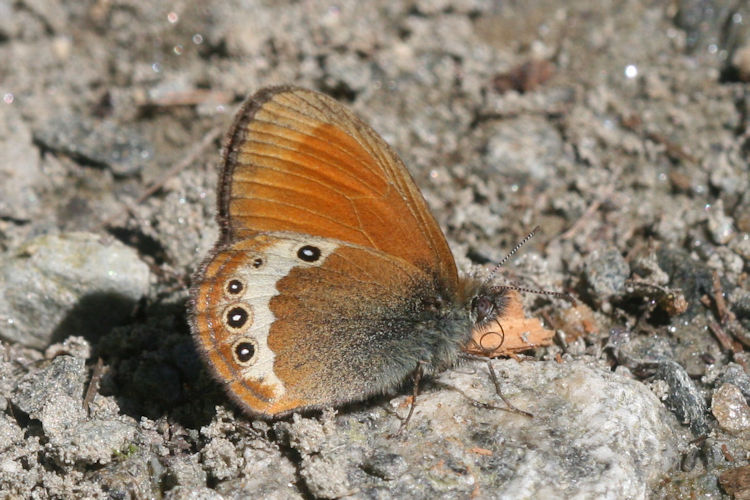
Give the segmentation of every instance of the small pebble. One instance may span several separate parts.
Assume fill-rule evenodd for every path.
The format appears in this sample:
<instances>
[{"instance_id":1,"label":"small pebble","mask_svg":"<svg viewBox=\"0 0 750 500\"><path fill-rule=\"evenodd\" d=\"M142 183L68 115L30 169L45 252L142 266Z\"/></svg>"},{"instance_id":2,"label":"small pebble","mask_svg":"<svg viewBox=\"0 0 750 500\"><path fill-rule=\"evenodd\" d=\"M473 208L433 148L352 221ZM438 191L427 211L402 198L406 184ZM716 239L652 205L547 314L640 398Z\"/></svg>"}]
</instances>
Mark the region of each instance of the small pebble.
<instances>
[{"instance_id":1,"label":"small pebble","mask_svg":"<svg viewBox=\"0 0 750 500\"><path fill-rule=\"evenodd\" d=\"M713 396L711 409L721 428L730 433L738 433L747 430L750 426L750 409L740 389L733 384L725 383L715 392Z\"/></svg>"}]
</instances>

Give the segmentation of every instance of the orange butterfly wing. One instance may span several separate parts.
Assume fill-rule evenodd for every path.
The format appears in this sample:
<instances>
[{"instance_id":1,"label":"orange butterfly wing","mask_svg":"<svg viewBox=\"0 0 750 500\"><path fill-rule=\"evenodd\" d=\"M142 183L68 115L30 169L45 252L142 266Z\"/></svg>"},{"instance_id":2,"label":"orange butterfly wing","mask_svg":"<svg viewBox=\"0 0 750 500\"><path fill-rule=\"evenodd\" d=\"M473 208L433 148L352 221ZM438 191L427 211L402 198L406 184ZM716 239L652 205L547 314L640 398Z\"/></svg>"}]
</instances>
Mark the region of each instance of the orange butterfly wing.
<instances>
[{"instance_id":1,"label":"orange butterfly wing","mask_svg":"<svg viewBox=\"0 0 750 500\"><path fill-rule=\"evenodd\" d=\"M366 124L330 97L304 89L281 87L261 90L243 105L228 136L219 189L220 240L195 277L191 305L191 325L199 347L218 379L249 413L271 417L304 408L316 408L353 401L394 388L422 363L427 373L452 364L459 349L469 339L470 323L453 256L441 231L409 173L394 151Z\"/></svg>"},{"instance_id":2,"label":"orange butterfly wing","mask_svg":"<svg viewBox=\"0 0 750 500\"><path fill-rule=\"evenodd\" d=\"M205 265L200 282L194 291L192 324L198 333L198 345L215 374L238 404L251 414L268 417L308 408L320 408L363 399L396 388L420 363L428 373L445 368L454 362L460 347L468 341L470 330L468 315L440 315L429 309L431 303L441 298L444 291L438 283L407 262L375 250L330 239L301 234L276 232L259 234L224 248ZM315 258L307 258L302 249L316 250Z\"/></svg>"},{"instance_id":3,"label":"orange butterfly wing","mask_svg":"<svg viewBox=\"0 0 750 500\"><path fill-rule=\"evenodd\" d=\"M373 129L332 98L309 90L291 87L275 87L262 90L247 101L240 111L230 132L225 151L225 167L220 180L219 199L219 220L222 226L222 243L231 243L260 232L288 231L341 240L377 250L404 259L434 278L450 293L455 293L458 286L458 275L450 248L419 190L401 160Z\"/></svg>"}]
</instances>

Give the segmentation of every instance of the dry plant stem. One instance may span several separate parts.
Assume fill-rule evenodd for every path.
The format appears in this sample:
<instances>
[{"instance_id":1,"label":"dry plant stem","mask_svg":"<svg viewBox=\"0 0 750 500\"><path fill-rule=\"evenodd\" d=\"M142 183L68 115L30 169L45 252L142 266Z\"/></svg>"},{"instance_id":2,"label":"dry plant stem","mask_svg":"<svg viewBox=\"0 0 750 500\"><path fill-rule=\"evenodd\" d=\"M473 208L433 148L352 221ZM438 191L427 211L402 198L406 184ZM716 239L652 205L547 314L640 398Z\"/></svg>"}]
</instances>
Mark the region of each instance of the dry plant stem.
<instances>
[{"instance_id":1,"label":"dry plant stem","mask_svg":"<svg viewBox=\"0 0 750 500\"><path fill-rule=\"evenodd\" d=\"M654 142L665 146L667 156L674 160L679 160L697 164L698 160L694 156L687 153L682 146L667 139L663 135L653 132L647 132L646 137Z\"/></svg>"},{"instance_id":2,"label":"dry plant stem","mask_svg":"<svg viewBox=\"0 0 750 500\"><path fill-rule=\"evenodd\" d=\"M708 439L708 435L704 434L688 442L688 444L693 445L701 445Z\"/></svg>"},{"instance_id":3,"label":"dry plant stem","mask_svg":"<svg viewBox=\"0 0 750 500\"><path fill-rule=\"evenodd\" d=\"M619 166L614 169L611 176L613 182L600 191L598 195L586 209L579 219L566 231L559 236L558 238L565 240L571 238L587 224L590 224L591 219L596 211L598 210L604 200L610 198L615 189L615 181L618 180L622 172L623 166Z\"/></svg>"},{"instance_id":4,"label":"dry plant stem","mask_svg":"<svg viewBox=\"0 0 750 500\"><path fill-rule=\"evenodd\" d=\"M750 347L750 336L727 305L725 300L718 273L714 272L712 278L712 294L711 298L705 295L701 298L701 302L708 308L712 308L715 316L720 324L708 324L716 336L718 331L725 335L723 331L727 331L743 346ZM737 346L733 350L736 352L743 350Z\"/></svg>"},{"instance_id":5,"label":"dry plant stem","mask_svg":"<svg viewBox=\"0 0 750 500\"><path fill-rule=\"evenodd\" d=\"M670 159L695 163L699 161L693 156L686 152L684 148L675 142L671 141L661 134L651 131L644 130L642 118L639 115L621 116L621 124L627 129L650 140L655 143L665 146L665 152Z\"/></svg>"},{"instance_id":6,"label":"dry plant stem","mask_svg":"<svg viewBox=\"0 0 750 500\"><path fill-rule=\"evenodd\" d=\"M158 179L136 200L136 204L140 204L164 186L167 181L194 162L197 157L201 154L203 150L216 140L221 135L221 130L218 126L209 130L192 150L189 151L187 155L174 165Z\"/></svg>"},{"instance_id":7,"label":"dry plant stem","mask_svg":"<svg viewBox=\"0 0 750 500\"><path fill-rule=\"evenodd\" d=\"M726 444L722 444L721 449L722 453L724 456L725 460L726 460L731 463L735 461L734 457L730 453Z\"/></svg>"},{"instance_id":8,"label":"dry plant stem","mask_svg":"<svg viewBox=\"0 0 750 500\"><path fill-rule=\"evenodd\" d=\"M157 99L147 101L140 107L162 107L193 106L202 104L212 100L217 104L221 104L225 105L231 103L234 97L234 93L204 89L195 88L184 91L171 92Z\"/></svg>"},{"instance_id":9,"label":"dry plant stem","mask_svg":"<svg viewBox=\"0 0 750 500\"><path fill-rule=\"evenodd\" d=\"M207 147L217 139L221 135L221 130L218 126L208 131L203 137L181 160L176 163L158 179L151 184L132 205L140 204L162 188L168 180L192 164L203 151ZM100 229L107 227L115 220L122 216L126 212L132 214L132 210L131 206L126 204L125 208L109 217L100 224Z\"/></svg>"},{"instance_id":10,"label":"dry plant stem","mask_svg":"<svg viewBox=\"0 0 750 500\"><path fill-rule=\"evenodd\" d=\"M726 323L729 318L729 312L725 302L719 276L715 270L712 275L712 288L714 303L715 305L717 318L722 325Z\"/></svg>"},{"instance_id":11,"label":"dry plant stem","mask_svg":"<svg viewBox=\"0 0 750 500\"><path fill-rule=\"evenodd\" d=\"M85 394L83 402L83 408L89 415L89 405L93 400L98 391L101 378L103 374L103 359L99 357L95 366L94 367L91 379Z\"/></svg>"},{"instance_id":12,"label":"dry plant stem","mask_svg":"<svg viewBox=\"0 0 750 500\"><path fill-rule=\"evenodd\" d=\"M750 336L738 321L734 320L727 325L734 338L738 340L742 345L746 347L750 347Z\"/></svg>"},{"instance_id":13,"label":"dry plant stem","mask_svg":"<svg viewBox=\"0 0 750 500\"><path fill-rule=\"evenodd\" d=\"M713 321L709 321L708 326L716 338L719 342L724 352L735 352L736 350L730 338L724 331L719 324Z\"/></svg>"},{"instance_id":14,"label":"dry plant stem","mask_svg":"<svg viewBox=\"0 0 750 500\"><path fill-rule=\"evenodd\" d=\"M747 491L750 489L750 465L744 465L726 470L719 475L719 483L726 492L734 498L739 499L748 499Z\"/></svg>"}]
</instances>

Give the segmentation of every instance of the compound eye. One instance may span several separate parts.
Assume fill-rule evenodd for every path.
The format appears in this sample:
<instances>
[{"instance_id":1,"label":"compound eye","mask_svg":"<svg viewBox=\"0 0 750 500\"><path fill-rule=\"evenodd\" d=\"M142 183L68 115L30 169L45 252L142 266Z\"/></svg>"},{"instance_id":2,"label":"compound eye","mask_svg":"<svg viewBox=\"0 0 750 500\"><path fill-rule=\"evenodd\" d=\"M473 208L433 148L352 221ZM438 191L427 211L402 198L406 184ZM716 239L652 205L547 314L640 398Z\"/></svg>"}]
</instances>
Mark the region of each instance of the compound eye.
<instances>
[{"instance_id":1,"label":"compound eye","mask_svg":"<svg viewBox=\"0 0 750 500\"><path fill-rule=\"evenodd\" d=\"M480 296L474 298L472 306L477 318L477 322L481 322L487 318L491 315L494 309L494 305L488 297L484 296Z\"/></svg>"}]
</instances>

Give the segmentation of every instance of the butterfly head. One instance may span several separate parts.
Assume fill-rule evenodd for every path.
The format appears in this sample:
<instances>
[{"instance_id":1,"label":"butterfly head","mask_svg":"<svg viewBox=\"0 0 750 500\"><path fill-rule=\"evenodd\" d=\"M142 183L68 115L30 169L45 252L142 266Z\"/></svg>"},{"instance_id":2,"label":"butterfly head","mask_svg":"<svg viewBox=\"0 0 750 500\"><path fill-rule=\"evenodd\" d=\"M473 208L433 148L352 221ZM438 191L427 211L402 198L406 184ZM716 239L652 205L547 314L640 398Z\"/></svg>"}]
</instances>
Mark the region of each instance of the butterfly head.
<instances>
[{"instance_id":1,"label":"butterfly head","mask_svg":"<svg viewBox=\"0 0 750 500\"><path fill-rule=\"evenodd\" d=\"M507 287L496 287L480 285L473 295L469 302L469 313L472 324L475 329L494 321L505 314L510 300Z\"/></svg>"}]
</instances>

